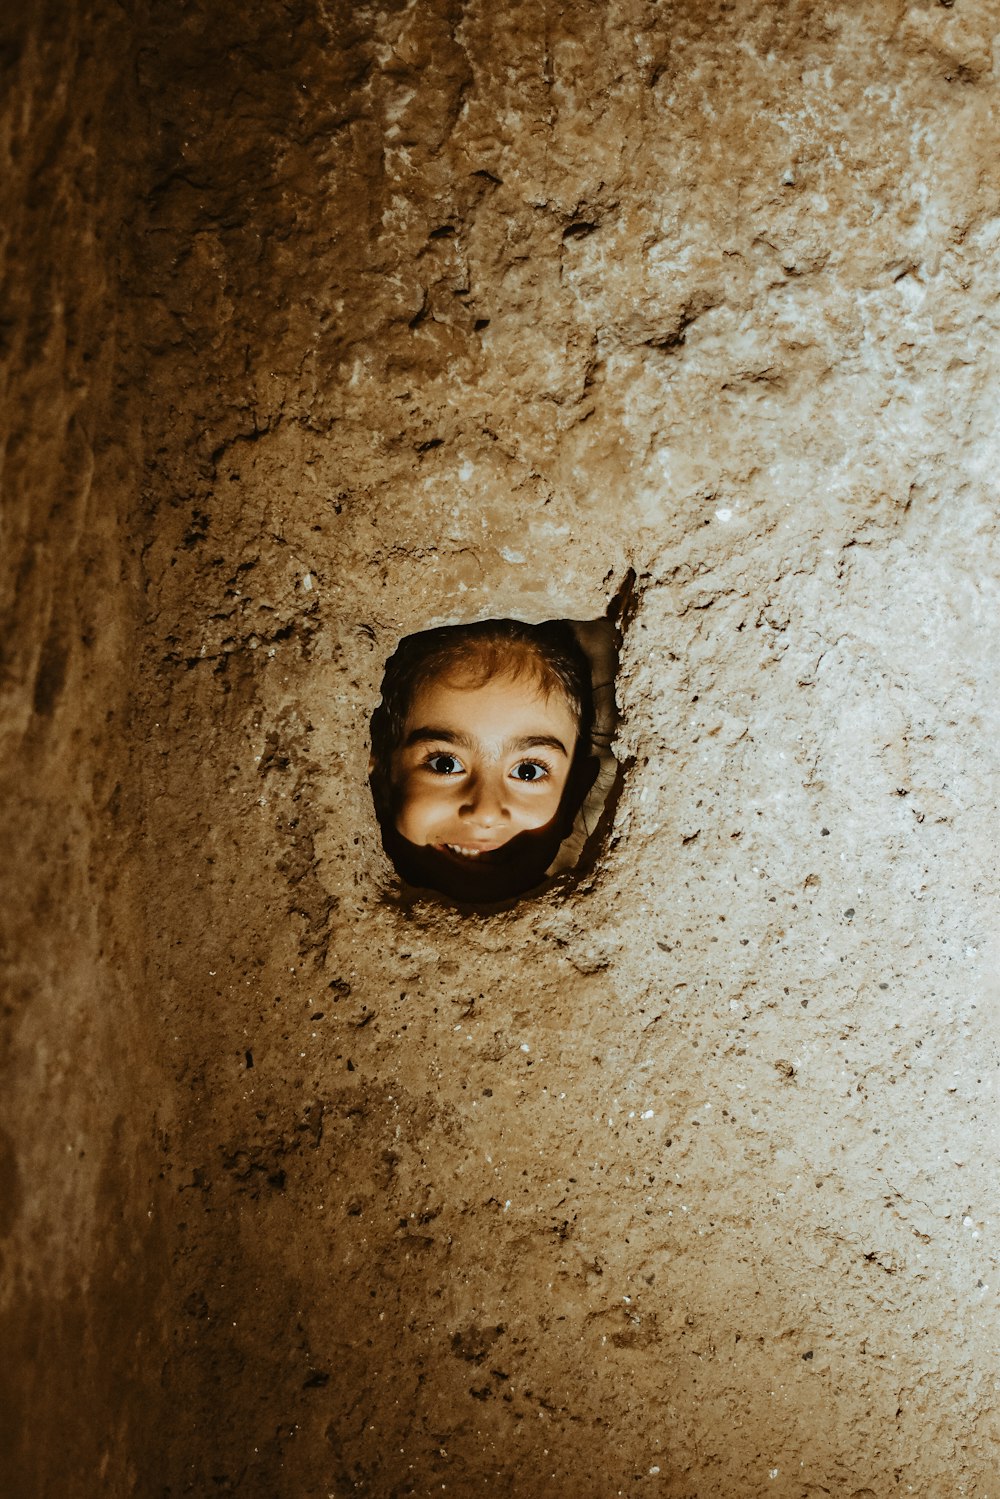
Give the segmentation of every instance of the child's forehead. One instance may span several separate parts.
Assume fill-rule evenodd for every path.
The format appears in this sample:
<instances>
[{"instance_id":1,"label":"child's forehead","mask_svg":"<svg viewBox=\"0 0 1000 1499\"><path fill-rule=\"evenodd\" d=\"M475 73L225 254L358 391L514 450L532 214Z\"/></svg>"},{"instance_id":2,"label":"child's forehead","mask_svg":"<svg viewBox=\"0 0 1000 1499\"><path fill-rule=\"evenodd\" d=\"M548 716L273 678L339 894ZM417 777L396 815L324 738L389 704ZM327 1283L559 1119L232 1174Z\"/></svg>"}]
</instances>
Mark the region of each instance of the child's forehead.
<instances>
[{"instance_id":1,"label":"child's forehead","mask_svg":"<svg viewBox=\"0 0 1000 1499\"><path fill-rule=\"evenodd\" d=\"M540 673L508 666L496 671L485 673L471 663L449 662L429 675L417 685L411 699L410 714L416 711L420 703L430 697L445 694L455 694L470 701L477 695L500 697L512 704L547 702L553 695L562 700L564 694L555 692L554 685L544 680Z\"/></svg>"},{"instance_id":2,"label":"child's forehead","mask_svg":"<svg viewBox=\"0 0 1000 1499\"><path fill-rule=\"evenodd\" d=\"M578 716L575 707L559 687L534 674L505 670L487 675L452 666L421 682L412 695L404 726L405 733L430 722L457 728L486 721L498 726L510 722L531 723L549 731L557 722L563 735L576 733Z\"/></svg>"}]
</instances>

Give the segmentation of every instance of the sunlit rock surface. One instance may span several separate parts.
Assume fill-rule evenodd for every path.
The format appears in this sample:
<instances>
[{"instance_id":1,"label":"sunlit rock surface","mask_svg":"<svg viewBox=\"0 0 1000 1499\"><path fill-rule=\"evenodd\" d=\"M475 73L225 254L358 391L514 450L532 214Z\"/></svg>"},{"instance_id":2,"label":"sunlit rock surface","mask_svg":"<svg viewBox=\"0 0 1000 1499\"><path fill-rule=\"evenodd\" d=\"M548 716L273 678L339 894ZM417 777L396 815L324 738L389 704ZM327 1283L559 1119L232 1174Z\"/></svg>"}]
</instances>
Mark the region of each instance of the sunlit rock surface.
<instances>
[{"instance_id":1,"label":"sunlit rock surface","mask_svg":"<svg viewBox=\"0 0 1000 1499\"><path fill-rule=\"evenodd\" d=\"M157 0L80 51L97 21L80 7L76 51L31 44L15 73L16 196L43 204L15 242L17 286L54 285L95 349L86 377L51 343L9 345L7 424L38 472L16 521L12 743L25 777L14 906L22 953L11 1007L20 1102L9 1120L14 1272L41 1302L51 1365L134 1370L118 1428L32 1464L24 1452L48 1440L45 1408L23 1411L25 1494L93 1495L95 1466L112 1494L614 1496L990 1496L996 1481L996 1266L997 294L1000 200L992 6L653 3L170 6ZM381 850L367 786L368 724L386 658L409 631L491 615L597 618L625 585L629 599L619 694L625 787L598 867L504 913L470 916L401 891ZM87 524L69 519L63 467L105 474ZM67 644L57 715L46 714L54 609ZM107 1422L108 1388L85 1382L72 1428ZM58 842L65 893L47 905L35 874ZM56 108L50 150L17 111ZM88 675L81 637L96 610L101 667ZM63 1173L67 1146L89 1152L73 1196ZM37 748L45 731L61 768L58 797ZM27 1097L38 1081L49 1119L44 1146ZM71 1293L86 1325L51 1310Z\"/></svg>"}]
</instances>

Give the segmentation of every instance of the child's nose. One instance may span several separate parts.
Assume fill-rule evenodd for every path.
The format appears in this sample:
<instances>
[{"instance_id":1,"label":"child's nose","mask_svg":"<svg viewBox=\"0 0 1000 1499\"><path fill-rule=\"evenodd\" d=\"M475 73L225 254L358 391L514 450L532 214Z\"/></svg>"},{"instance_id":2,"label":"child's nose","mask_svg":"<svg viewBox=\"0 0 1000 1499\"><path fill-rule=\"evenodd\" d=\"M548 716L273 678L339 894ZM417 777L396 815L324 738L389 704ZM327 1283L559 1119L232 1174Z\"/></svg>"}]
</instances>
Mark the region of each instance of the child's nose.
<instances>
[{"instance_id":1,"label":"child's nose","mask_svg":"<svg viewBox=\"0 0 1000 1499\"><path fill-rule=\"evenodd\" d=\"M484 777L475 780L469 785L467 797L461 812L477 825L489 829L499 825L509 816L502 785L496 784L492 777Z\"/></svg>"}]
</instances>

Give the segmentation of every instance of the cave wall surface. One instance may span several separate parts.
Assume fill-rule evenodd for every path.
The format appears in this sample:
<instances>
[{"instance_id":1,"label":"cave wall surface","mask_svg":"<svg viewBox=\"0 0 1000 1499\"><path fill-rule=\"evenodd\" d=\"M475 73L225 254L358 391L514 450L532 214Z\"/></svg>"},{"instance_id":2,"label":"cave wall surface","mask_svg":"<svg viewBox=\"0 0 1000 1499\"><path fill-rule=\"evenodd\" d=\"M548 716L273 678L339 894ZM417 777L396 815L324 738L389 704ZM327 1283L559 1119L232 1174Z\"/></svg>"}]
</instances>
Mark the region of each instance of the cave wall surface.
<instances>
[{"instance_id":1,"label":"cave wall surface","mask_svg":"<svg viewBox=\"0 0 1000 1499\"><path fill-rule=\"evenodd\" d=\"M345 1495L852 1496L995 1494L997 1436L996 1092L995 743L997 257L1000 213L993 3L484 3L180 5L151 0L137 62L147 153L127 294L142 340L136 380L146 419L140 544L147 609L136 722L142 728L148 1043L168 1081L153 1097L165 1197L158 1217L172 1271L146 1327L157 1390L136 1472L141 1494ZM469 915L400 892L381 852L366 785L367 729L385 659L409 630L488 615L597 617L630 573L634 592L619 689L626 782L607 849L592 874L496 915Z\"/></svg>"},{"instance_id":2,"label":"cave wall surface","mask_svg":"<svg viewBox=\"0 0 1000 1499\"><path fill-rule=\"evenodd\" d=\"M130 765L128 687L137 653L138 571L128 540L138 458L138 424L124 375L130 324L119 290L119 248L132 199L129 30L117 5L36 4L7 6L0 21L0 278L3 288L0 349L0 805L3 809L0 920L0 1489L6 1499L133 1493L148 1387L158 1387L162 1353L150 1360L148 1313L161 1260L150 1188L155 1067L142 1015L142 924L134 873L140 826L137 777Z\"/></svg>"},{"instance_id":3,"label":"cave wall surface","mask_svg":"<svg viewBox=\"0 0 1000 1499\"><path fill-rule=\"evenodd\" d=\"M989 950L997 695L988 642L995 617L997 134L992 5L442 4L395 6L153 6L141 82L159 128L136 275L147 357L150 805L163 1050L176 1081L164 1167L178 1202L164 1400L181 1416L164 1440L163 1493L710 1495L991 1495L996 1487L996 990ZM366 788L367 728L385 658L410 629L488 615L596 617L631 569L636 602L623 651L621 757L632 762L607 854L587 880L486 918L399 896L380 850Z\"/></svg>"}]
</instances>

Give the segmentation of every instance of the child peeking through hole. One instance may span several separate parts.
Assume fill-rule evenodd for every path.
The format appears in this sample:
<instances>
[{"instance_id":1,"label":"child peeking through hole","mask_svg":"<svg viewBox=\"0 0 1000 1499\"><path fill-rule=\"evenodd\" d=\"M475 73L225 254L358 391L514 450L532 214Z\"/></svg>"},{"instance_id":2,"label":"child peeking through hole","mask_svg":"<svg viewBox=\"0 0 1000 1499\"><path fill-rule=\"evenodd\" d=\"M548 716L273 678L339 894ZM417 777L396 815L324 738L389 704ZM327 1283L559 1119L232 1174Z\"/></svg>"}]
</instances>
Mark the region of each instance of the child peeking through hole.
<instances>
[{"instance_id":1,"label":"child peeking through hole","mask_svg":"<svg viewBox=\"0 0 1000 1499\"><path fill-rule=\"evenodd\" d=\"M458 902L487 903L511 899L538 885L549 873L600 768L591 742L594 710L591 663L572 628L563 621L534 625L512 620L494 620L432 630L405 638L387 665L380 704L372 719L372 787L387 853L406 882L438 890Z\"/></svg>"}]
</instances>

